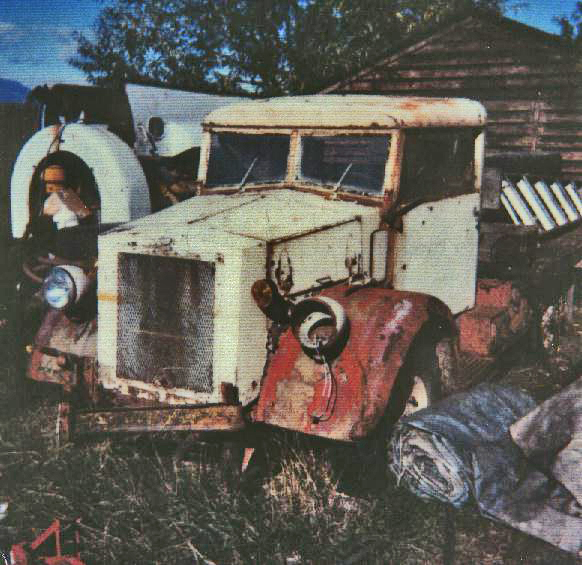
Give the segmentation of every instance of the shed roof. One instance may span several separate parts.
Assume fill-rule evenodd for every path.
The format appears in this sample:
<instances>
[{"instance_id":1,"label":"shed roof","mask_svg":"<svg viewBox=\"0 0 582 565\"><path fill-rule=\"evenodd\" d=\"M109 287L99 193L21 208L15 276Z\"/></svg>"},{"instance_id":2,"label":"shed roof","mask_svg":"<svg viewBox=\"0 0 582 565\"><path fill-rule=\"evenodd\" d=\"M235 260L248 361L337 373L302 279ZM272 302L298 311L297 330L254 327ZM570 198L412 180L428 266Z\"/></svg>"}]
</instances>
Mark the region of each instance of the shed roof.
<instances>
[{"instance_id":1,"label":"shed roof","mask_svg":"<svg viewBox=\"0 0 582 565\"><path fill-rule=\"evenodd\" d=\"M478 22L492 26L504 31L511 35L515 41L565 52L569 51L569 46L561 36L549 33L487 10L473 10L469 13L462 12L410 35L387 52L386 56L377 61L367 65L359 71L346 77L322 90L321 95L338 91L353 81L361 77L366 76L378 69L395 64L399 59L422 49L433 42L438 41L442 38L453 36L462 28L473 22Z\"/></svg>"},{"instance_id":2,"label":"shed roof","mask_svg":"<svg viewBox=\"0 0 582 565\"><path fill-rule=\"evenodd\" d=\"M462 98L444 98L380 96L374 95L312 95L314 96L285 97L244 102L223 107L209 114L204 121L205 127L261 128L280 128L291 129L300 128L377 129L416 127L473 126L484 125L486 118L486 111L479 102Z\"/></svg>"}]
</instances>

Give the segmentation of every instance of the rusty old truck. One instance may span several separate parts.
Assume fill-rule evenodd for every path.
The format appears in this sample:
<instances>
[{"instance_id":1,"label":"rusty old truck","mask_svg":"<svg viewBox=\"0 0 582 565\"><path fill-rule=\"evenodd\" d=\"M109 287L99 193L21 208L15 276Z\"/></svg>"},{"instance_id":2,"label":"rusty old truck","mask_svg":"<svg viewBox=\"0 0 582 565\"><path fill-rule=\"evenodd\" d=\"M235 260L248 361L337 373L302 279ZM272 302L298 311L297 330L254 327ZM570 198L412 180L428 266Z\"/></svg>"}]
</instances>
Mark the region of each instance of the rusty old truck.
<instances>
[{"instance_id":1,"label":"rusty old truck","mask_svg":"<svg viewBox=\"0 0 582 565\"><path fill-rule=\"evenodd\" d=\"M351 443L471 382L515 343L528 338L535 307L526 288L534 260L522 265L526 247L544 231L531 208L531 221L523 220L508 179L489 182L487 249L479 249L486 115L483 105L466 99L319 95L242 102L214 110L205 119L195 198L116 227L99 236L97 282L94 259L55 266L43 279L44 319L29 348L28 378L61 385L66 394L59 411L59 430L64 438L99 433L163 431L232 432L272 426ZM573 213L553 231L559 235L578 226L581 210L564 188L559 197L568 201ZM500 271L491 271L503 249L515 249Z\"/></svg>"}]
</instances>

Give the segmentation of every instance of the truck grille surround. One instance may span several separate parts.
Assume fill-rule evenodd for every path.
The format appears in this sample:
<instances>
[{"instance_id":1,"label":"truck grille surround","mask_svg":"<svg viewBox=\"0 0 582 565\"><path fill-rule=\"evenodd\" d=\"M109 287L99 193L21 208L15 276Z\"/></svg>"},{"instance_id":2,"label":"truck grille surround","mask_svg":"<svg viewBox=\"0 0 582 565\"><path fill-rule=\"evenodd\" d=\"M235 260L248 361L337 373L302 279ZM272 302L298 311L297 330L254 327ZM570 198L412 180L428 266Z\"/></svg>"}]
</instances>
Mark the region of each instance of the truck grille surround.
<instances>
[{"instance_id":1,"label":"truck grille surround","mask_svg":"<svg viewBox=\"0 0 582 565\"><path fill-rule=\"evenodd\" d=\"M215 271L213 263L170 257L122 253L119 257L118 284L119 291L117 353L117 375L122 378L140 381L170 388L182 388L201 393L210 393L213 389L213 354Z\"/></svg>"}]
</instances>

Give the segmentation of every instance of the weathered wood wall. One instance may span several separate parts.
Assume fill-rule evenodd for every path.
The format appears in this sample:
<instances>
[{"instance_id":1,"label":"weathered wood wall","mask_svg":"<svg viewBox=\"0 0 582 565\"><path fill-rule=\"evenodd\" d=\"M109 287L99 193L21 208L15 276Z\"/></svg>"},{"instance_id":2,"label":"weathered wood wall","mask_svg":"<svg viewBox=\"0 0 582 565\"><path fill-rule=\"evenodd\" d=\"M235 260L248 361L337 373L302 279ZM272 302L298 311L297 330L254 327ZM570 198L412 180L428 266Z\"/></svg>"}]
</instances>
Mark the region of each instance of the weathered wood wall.
<instances>
[{"instance_id":1,"label":"weathered wood wall","mask_svg":"<svg viewBox=\"0 0 582 565\"><path fill-rule=\"evenodd\" d=\"M505 18L473 16L447 26L417 42L404 48L368 70L326 89L329 93L369 93L399 95L445 96L459 96L480 100L487 109L489 119L487 145L489 155L505 151L559 151L564 158L563 177L582 181L582 97L581 78L575 76L572 55L559 38Z\"/></svg>"},{"instance_id":2,"label":"weathered wood wall","mask_svg":"<svg viewBox=\"0 0 582 565\"><path fill-rule=\"evenodd\" d=\"M14 163L20 150L26 141L38 128L39 116L38 106L16 103L2 103L0 107L0 252L4 248L9 236L10 222L9 194L10 190L10 180Z\"/></svg>"}]
</instances>

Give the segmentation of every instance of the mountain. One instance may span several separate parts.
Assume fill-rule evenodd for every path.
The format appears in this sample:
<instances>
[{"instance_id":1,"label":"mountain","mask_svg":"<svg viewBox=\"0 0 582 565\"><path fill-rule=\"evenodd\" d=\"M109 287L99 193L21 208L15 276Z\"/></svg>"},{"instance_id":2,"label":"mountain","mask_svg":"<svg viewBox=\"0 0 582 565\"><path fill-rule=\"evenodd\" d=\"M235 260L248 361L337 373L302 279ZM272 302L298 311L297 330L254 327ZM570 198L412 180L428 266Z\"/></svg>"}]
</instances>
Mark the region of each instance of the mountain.
<instances>
[{"instance_id":1,"label":"mountain","mask_svg":"<svg viewBox=\"0 0 582 565\"><path fill-rule=\"evenodd\" d=\"M28 94L29 89L20 83L16 81L0 78L0 103L7 102L23 102Z\"/></svg>"}]
</instances>

